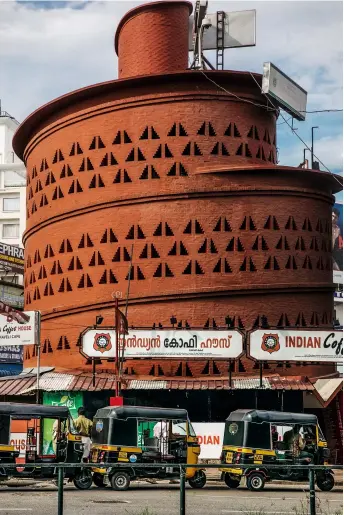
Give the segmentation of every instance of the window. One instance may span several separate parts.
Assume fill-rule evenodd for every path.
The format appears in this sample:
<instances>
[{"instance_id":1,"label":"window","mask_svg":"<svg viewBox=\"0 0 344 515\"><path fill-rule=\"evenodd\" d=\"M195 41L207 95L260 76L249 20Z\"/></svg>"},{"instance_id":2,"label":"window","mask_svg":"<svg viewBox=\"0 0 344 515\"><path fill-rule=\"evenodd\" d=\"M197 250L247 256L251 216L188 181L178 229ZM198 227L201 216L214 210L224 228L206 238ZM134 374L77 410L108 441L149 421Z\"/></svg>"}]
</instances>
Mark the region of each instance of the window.
<instances>
[{"instance_id":1,"label":"window","mask_svg":"<svg viewBox=\"0 0 344 515\"><path fill-rule=\"evenodd\" d=\"M26 178L14 171L8 171L8 169L5 173L4 182L5 189L7 187L19 187L24 186L25 188L26 182Z\"/></svg>"},{"instance_id":2,"label":"window","mask_svg":"<svg viewBox=\"0 0 344 515\"><path fill-rule=\"evenodd\" d=\"M3 238L19 238L19 224L3 224L2 235Z\"/></svg>"},{"instance_id":3,"label":"window","mask_svg":"<svg viewBox=\"0 0 344 515\"><path fill-rule=\"evenodd\" d=\"M19 211L20 209L20 197L18 196L19 197L3 198L3 210L4 212L15 211Z\"/></svg>"}]
</instances>

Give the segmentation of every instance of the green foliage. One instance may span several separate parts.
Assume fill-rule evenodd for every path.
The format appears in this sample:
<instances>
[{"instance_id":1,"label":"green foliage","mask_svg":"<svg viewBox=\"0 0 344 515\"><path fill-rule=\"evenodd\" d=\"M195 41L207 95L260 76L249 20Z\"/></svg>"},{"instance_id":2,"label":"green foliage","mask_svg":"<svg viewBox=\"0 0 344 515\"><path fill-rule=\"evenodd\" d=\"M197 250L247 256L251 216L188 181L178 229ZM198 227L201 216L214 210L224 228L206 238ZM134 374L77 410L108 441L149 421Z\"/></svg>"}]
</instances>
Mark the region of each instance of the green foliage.
<instances>
[{"instance_id":1,"label":"green foliage","mask_svg":"<svg viewBox=\"0 0 344 515\"><path fill-rule=\"evenodd\" d=\"M128 515L157 515L157 513L152 511L151 511L149 507L145 507L144 509L139 511L133 512L128 512L127 510Z\"/></svg>"}]
</instances>

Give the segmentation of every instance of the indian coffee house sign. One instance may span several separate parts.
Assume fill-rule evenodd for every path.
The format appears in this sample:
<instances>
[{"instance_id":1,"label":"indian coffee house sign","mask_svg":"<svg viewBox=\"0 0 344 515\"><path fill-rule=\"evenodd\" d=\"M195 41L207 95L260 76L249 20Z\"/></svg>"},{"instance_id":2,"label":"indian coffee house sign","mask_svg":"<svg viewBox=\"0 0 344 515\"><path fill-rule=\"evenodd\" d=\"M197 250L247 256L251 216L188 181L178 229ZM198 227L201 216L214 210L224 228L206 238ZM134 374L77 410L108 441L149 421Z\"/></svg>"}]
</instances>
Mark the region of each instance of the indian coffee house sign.
<instances>
[{"instance_id":1,"label":"indian coffee house sign","mask_svg":"<svg viewBox=\"0 0 344 515\"><path fill-rule=\"evenodd\" d=\"M24 274L24 249L13 245L9 245L4 243L0 243L0 269L13 273Z\"/></svg>"},{"instance_id":2,"label":"indian coffee house sign","mask_svg":"<svg viewBox=\"0 0 344 515\"><path fill-rule=\"evenodd\" d=\"M121 356L124 348L124 358L183 358L187 359L200 358L227 359L237 359L243 352L243 336L238 330L218 331L175 330L129 330L129 334L125 338L121 335L119 339ZM114 328L99 328L98 329L88 328L81 335L81 346L80 351L85 357L105 359L115 358L116 346L116 336Z\"/></svg>"},{"instance_id":3,"label":"indian coffee house sign","mask_svg":"<svg viewBox=\"0 0 344 515\"><path fill-rule=\"evenodd\" d=\"M291 361L340 363L343 359L343 332L332 330L306 330L292 329L288 330L260 329L251 332L249 338L249 354L251 358L261 361Z\"/></svg>"},{"instance_id":4,"label":"indian coffee house sign","mask_svg":"<svg viewBox=\"0 0 344 515\"><path fill-rule=\"evenodd\" d=\"M40 313L37 311L32 311L20 312L14 309L4 312L1 308L1 302L0 305L0 347L14 346L33 345L39 342Z\"/></svg>"}]
</instances>

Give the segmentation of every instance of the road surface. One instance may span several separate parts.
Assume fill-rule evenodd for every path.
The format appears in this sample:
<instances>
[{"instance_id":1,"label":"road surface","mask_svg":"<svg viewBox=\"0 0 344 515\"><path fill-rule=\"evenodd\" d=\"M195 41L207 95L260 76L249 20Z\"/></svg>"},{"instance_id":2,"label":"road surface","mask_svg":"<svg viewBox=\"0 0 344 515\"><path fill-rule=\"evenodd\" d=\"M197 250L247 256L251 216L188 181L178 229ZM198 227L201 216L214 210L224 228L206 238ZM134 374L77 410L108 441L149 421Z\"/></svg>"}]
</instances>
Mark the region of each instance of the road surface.
<instances>
[{"instance_id":1,"label":"road surface","mask_svg":"<svg viewBox=\"0 0 344 515\"><path fill-rule=\"evenodd\" d=\"M231 490L221 484L210 484L201 490L194 490L187 486L186 493L186 515L305 515L309 514L308 499L308 492L301 486L286 487L278 485L267 487L259 493L253 493L242 487L236 490ZM117 492L108 488L104 489L93 488L86 491L80 491L71 486L66 486L64 492L64 515L179 515L179 485L164 484L156 485L145 483L133 483L127 492ZM37 486L13 488L0 486L0 515L6 514L31 515L57 515L57 489L49 483ZM343 506L342 489L336 487L331 493L317 492L318 515L339 515L343 513Z\"/></svg>"}]
</instances>

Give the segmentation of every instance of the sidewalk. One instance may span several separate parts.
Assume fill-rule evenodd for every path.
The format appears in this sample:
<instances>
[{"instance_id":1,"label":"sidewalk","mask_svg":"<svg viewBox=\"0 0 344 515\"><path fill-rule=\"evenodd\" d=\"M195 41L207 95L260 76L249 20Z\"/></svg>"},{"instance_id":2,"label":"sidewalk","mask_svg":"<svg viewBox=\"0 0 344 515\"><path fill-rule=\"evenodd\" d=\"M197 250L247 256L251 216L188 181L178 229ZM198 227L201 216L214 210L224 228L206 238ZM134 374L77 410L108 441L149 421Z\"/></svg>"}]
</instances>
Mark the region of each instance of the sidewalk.
<instances>
[{"instance_id":1,"label":"sidewalk","mask_svg":"<svg viewBox=\"0 0 344 515\"><path fill-rule=\"evenodd\" d=\"M207 477L207 481L221 481L221 473L218 469L214 468L206 468L206 463L205 465L205 472ZM334 470L335 486L343 486L343 471L341 470ZM273 484L286 484L286 481L279 480L275 480ZM299 484L301 483L293 482L288 482L290 485L295 484Z\"/></svg>"}]
</instances>

